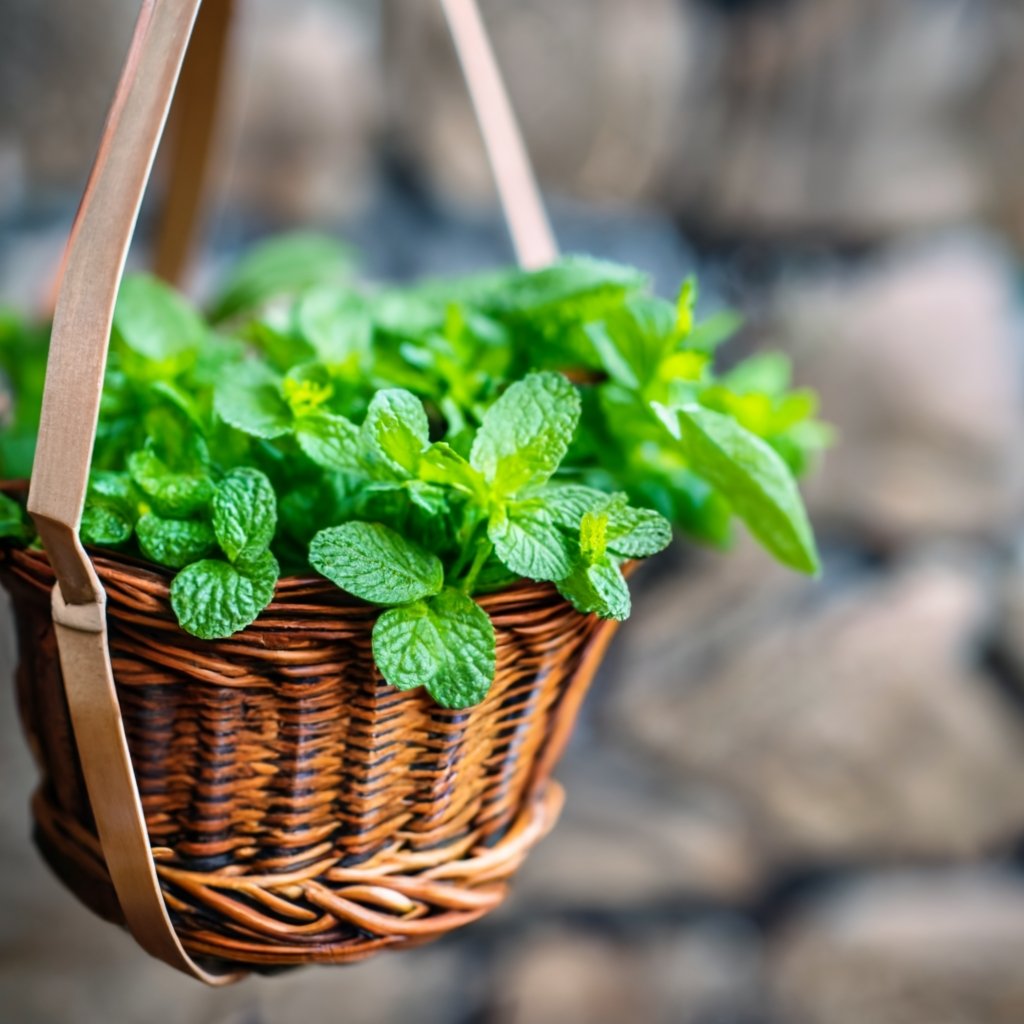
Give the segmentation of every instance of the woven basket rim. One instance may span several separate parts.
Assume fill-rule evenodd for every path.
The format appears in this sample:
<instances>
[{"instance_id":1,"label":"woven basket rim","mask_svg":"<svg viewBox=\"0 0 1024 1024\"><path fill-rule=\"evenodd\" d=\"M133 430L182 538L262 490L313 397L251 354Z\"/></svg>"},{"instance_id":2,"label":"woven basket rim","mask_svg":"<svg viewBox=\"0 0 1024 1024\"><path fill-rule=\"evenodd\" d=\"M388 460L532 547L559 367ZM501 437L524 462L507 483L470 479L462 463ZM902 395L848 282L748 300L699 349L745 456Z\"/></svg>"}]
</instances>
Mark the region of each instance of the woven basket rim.
<instances>
[{"instance_id":1,"label":"woven basket rim","mask_svg":"<svg viewBox=\"0 0 1024 1024\"><path fill-rule=\"evenodd\" d=\"M133 576L145 581L153 595L165 600L169 599L170 584L175 572L139 557L122 553L112 549L87 546L86 550L95 565ZM275 603L283 597L300 593L308 597L330 596L332 605L362 609L379 607L346 592L325 577L312 573L283 575L278 579L275 589ZM552 596L557 591L552 583L532 581L524 578L490 592L474 595L474 599L487 611L509 604ZM24 495L30 485L27 479L0 480L0 493ZM44 550L21 548L23 555L49 561ZM14 546L0 539L0 552Z\"/></svg>"}]
</instances>

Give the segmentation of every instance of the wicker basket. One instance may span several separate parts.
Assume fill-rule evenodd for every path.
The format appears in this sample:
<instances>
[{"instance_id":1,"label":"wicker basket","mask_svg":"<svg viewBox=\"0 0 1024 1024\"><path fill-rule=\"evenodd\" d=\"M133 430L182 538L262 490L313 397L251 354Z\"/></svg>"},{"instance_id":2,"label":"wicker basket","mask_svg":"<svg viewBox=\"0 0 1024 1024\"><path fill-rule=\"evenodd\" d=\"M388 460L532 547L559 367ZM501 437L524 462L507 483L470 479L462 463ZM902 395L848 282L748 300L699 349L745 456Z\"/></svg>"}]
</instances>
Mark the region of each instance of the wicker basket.
<instances>
[{"instance_id":1,"label":"wicker basket","mask_svg":"<svg viewBox=\"0 0 1024 1024\"><path fill-rule=\"evenodd\" d=\"M562 792L549 778L613 626L575 612L550 586L520 585L482 599L497 632L497 679L484 704L467 711L441 710L422 691L398 692L383 683L372 661L370 638L376 611L316 577L283 579L268 610L244 633L217 643L193 639L179 628L168 604L168 577L132 559L83 550L78 537L113 305L138 209L200 5L199 0L146 0L70 243L55 314L38 447L28 503L46 551L0 550L0 576L13 595L22 658L17 675L21 714L43 778L34 803L37 842L54 869L80 898L104 917L125 923L145 950L210 985L230 982L244 969L356 960L389 946L422 943L479 917L500 903L517 864L557 818ZM442 0L480 119L520 262L541 265L556 251L473 0ZM208 111L181 138L171 180L170 228L159 245L166 277L180 268L196 206L195 185L177 186L187 168L197 179L212 121ZM182 79L193 107L218 77L229 0L207 0Z\"/></svg>"},{"instance_id":2,"label":"wicker basket","mask_svg":"<svg viewBox=\"0 0 1024 1024\"><path fill-rule=\"evenodd\" d=\"M463 713L441 709L421 691L399 692L382 683L371 658L370 632L377 610L347 597L321 578L288 578L280 582L274 602L253 627L233 639L214 643L193 639L178 628L167 601L167 578L135 563L96 556L93 562L107 592L109 641L121 710L161 885L178 934L192 953L250 966L355 961L387 946L424 942L481 916L502 902L509 878L532 845L552 826L561 804L561 790L548 779L610 632L610 624L576 613L550 586L519 586L482 600L496 627L498 650L497 681L483 704ZM17 678L20 711L43 779L33 804L37 842L50 864L83 902L108 919L123 920L95 831L68 714L50 612L51 569L44 555L10 549L0 556L0 573L14 600L21 657Z\"/></svg>"}]
</instances>

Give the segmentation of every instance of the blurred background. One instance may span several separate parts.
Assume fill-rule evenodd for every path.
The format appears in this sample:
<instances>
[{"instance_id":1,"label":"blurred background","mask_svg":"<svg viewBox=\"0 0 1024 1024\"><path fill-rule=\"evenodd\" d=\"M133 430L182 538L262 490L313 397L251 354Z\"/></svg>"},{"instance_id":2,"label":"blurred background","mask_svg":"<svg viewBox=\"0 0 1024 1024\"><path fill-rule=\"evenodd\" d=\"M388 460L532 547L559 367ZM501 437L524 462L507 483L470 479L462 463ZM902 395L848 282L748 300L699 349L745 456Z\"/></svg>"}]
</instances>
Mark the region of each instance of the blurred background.
<instances>
[{"instance_id":1,"label":"blurred background","mask_svg":"<svg viewBox=\"0 0 1024 1024\"><path fill-rule=\"evenodd\" d=\"M785 573L745 541L729 557L678 547L645 569L631 620L618 636L559 774L570 796L562 823L529 860L509 904L489 919L434 946L341 970L307 970L211 993L146 959L122 933L89 917L42 867L28 841L32 773L6 686L0 724L0 1021L16 1024L312 1024L409 1021L431 1024L1018 1024L1024 1020L1024 312L1024 6L1007 0L481 0L563 247L633 262L649 270L664 295L696 268L706 309L731 304L747 316L732 353L774 346L793 355L798 383L816 387L841 439L807 488L827 567L816 584ZM412 0L241 0L210 193L215 197L194 287L253 237L303 224L341 233L363 249L368 275L401 279L511 260L459 69L435 4ZM87 174L138 7L138 0L0 0L0 300L40 309ZM7 609L0 610L0 677L9 678L15 653Z\"/></svg>"}]
</instances>

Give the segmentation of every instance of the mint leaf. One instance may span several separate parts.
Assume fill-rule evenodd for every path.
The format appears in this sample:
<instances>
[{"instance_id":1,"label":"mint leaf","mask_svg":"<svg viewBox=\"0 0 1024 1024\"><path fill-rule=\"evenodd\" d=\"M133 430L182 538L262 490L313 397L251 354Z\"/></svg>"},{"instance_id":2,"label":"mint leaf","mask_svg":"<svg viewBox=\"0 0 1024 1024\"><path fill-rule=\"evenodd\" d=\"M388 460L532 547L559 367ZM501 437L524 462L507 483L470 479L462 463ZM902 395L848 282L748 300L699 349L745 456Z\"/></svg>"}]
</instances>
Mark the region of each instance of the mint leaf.
<instances>
[{"instance_id":1,"label":"mint leaf","mask_svg":"<svg viewBox=\"0 0 1024 1024\"><path fill-rule=\"evenodd\" d=\"M759 353L746 359L721 378L721 384L738 394L745 395L756 393L761 393L768 397L781 397L790 386L792 375L792 365L790 359L782 353Z\"/></svg>"},{"instance_id":2,"label":"mint leaf","mask_svg":"<svg viewBox=\"0 0 1024 1024\"><path fill-rule=\"evenodd\" d=\"M588 512L607 504L608 496L605 492L587 486L576 484L548 486L542 492L544 505L557 524L567 530L574 532L579 529L583 516Z\"/></svg>"},{"instance_id":3,"label":"mint leaf","mask_svg":"<svg viewBox=\"0 0 1024 1024\"><path fill-rule=\"evenodd\" d=\"M146 514L139 519L135 528L140 549L145 556L158 564L171 568L179 569L208 555L216 545L214 531L207 522L196 520L179 520L162 518L153 514Z\"/></svg>"},{"instance_id":4,"label":"mint leaf","mask_svg":"<svg viewBox=\"0 0 1024 1024\"><path fill-rule=\"evenodd\" d=\"M310 562L315 569L345 591L372 603L386 605L401 604L438 593L443 584L444 570L439 558L380 523L351 522L322 530L313 538L309 553Z\"/></svg>"},{"instance_id":5,"label":"mint leaf","mask_svg":"<svg viewBox=\"0 0 1024 1024\"><path fill-rule=\"evenodd\" d=\"M728 417L696 405L672 408L657 406L656 410L674 436L682 441L686 456L695 471L722 494L756 537L783 563L810 575L819 571L819 561L813 536L795 480L782 458L766 443Z\"/></svg>"},{"instance_id":6,"label":"mint leaf","mask_svg":"<svg viewBox=\"0 0 1024 1024\"><path fill-rule=\"evenodd\" d=\"M559 528L554 518L541 500L536 499L510 503L497 509L488 521L488 538L494 545L497 556L510 570L528 579L552 581L563 578L570 572L572 564L568 541Z\"/></svg>"},{"instance_id":7,"label":"mint leaf","mask_svg":"<svg viewBox=\"0 0 1024 1024\"><path fill-rule=\"evenodd\" d=\"M296 309L296 322L299 333L308 341L322 362L336 367L355 369L363 358L369 356L373 330L373 325L366 299L354 293L338 290L335 286L313 290L301 300Z\"/></svg>"},{"instance_id":8,"label":"mint leaf","mask_svg":"<svg viewBox=\"0 0 1024 1024\"><path fill-rule=\"evenodd\" d=\"M303 452L320 467L335 470L360 469L362 444L359 428L344 416L324 411L319 411L296 421L295 436Z\"/></svg>"},{"instance_id":9,"label":"mint leaf","mask_svg":"<svg viewBox=\"0 0 1024 1024\"><path fill-rule=\"evenodd\" d=\"M90 475L86 502L83 510L79 532L83 542L88 545L114 547L127 542L132 536L141 496L138 488L128 473L93 470Z\"/></svg>"},{"instance_id":10,"label":"mint leaf","mask_svg":"<svg viewBox=\"0 0 1024 1024\"><path fill-rule=\"evenodd\" d=\"M418 480L407 480L400 485L413 504L431 516L439 516L449 509L448 495L443 488Z\"/></svg>"},{"instance_id":11,"label":"mint leaf","mask_svg":"<svg viewBox=\"0 0 1024 1024\"><path fill-rule=\"evenodd\" d=\"M277 523L276 495L272 486L265 474L251 467L231 470L217 486L213 499L213 530L222 549L232 563L243 556L252 557L268 547L273 539Z\"/></svg>"},{"instance_id":12,"label":"mint leaf","mask_svg":"<svg viewBox=\"0 0 1024 1024\"><path fill-rule=\"evenodd\" d=\"M569 576L557 583L558 591L581 612L585 614L594 613L603 618L621 620L627 619L632 608L628 586L618 566L610 558L604 557L591 564L579 563Z\"/></svg>"},{"instance_id":13,"label":"mint leaf","mask_svg":"<svg viewBox=\"0 0 1024 1024\"><path fill-rule=\"evenodd\" d=\"M418 477L425 482L447 486L456 490L482 498L486 497L486 483L480 473L471 466L467 459L454 450L447 442L435 442L421 455L418 466Z\"/></svg>"},{"instance_id":14,"label":"mint leaf","mask_svg":"<svg viewBox=\"0 0 1024 1024\"><path fill-rule=\"evenodd\" d=\"M589 310L601 303L610 304L621 302L624 297L645 287L647 279L643 273L631 267L583 256L568 256L551 265L538 270L506 273L502 276L495 276L485 282L491 286L474 298L485 311L507 317L511 316L539 318L544 315L556 317L568 308Z\"/></svg>"},{"instance_id":15,"label":"mint leaf","mask_svg":"<svg viewBox=\"0 0 1024 1024\"><path fill-rule=\"evenodd\" d=\"M372 640L374 659L384 679L402 691L424 686L437 703L447 708L460 709L473 706L484 699L494 679L496 660L496 646L494 628L487 614L469 597L453 589L446 589L437 596L383 612L374 626Z\"/></svg>"},{"instance_id":16,"label":"mint leaf","mask_svg":"<svg viewBox=\"0 0 1024 1024\"><path fill-rule=\"evenodd\" d=\"M285 376L281 383L281 395L295 416L300 417L316 413L333 397L335 389L327 368L323 364L312 362L293 367Z\"/></svg>"},{"instance_id":17,"label":"mint leaf","mask_svg":"<svg viewBox=\"0 0 1024 1024\"><path fill-rule=\"evenodd\" d=\"M250 251L237 265L223 285L210 311L210 319L214 323L255 309L272 299L293 294L311 286L344 281L350 276L353 263L351 250L332 238L310 233L296 233L270 240Z\"/></svg>"},{"instance_id":18,"label":"mint leaf","mask_svg":"<svg viewBox=\"0 0 1024 1024\"><path fill-rule=\"evenodd\" d=\"M188 516L205 508L213 498L214 488L212 480L205 472L175 472L148 447L132 453L128 459L128 468L133 480L150 500L158 513L171 517Z\"/></svg>"},{"instance_id":19,"label":"mint leaf","mask_svg":"<svg viewBox=\"0 0 1024 1024\"><path fill-rule=\"evenodd\" d=\"M137 488L129 473L97 470L93 470L89 476L88 497L99 503L114 505L127 516L131 515L137 504L140 496Z\"/></svg>"},{"instance_id":20,"label":"mint leaf","mask_svg":"<svg viewBox=\"0 0 1024 1024\"><path fill-rule=\"evenodd\" d=\"M621 502L610 504L605 537L607 549L622 557L641 558L650 556L666 548L672 540L671 526L668 520L653 510L627 506L624 494Z\"/></svg>"},{"instance_id":21,"label":"mint leaf","mask_svg":"<svg viewBox=\"0 0 1024 1024\"><path fill-rule=\"evenodd\" d=\"M198 313L172 288L154 277L141 274L132 274L125 277L120 286L113 317L113 332L115 339L138 355L155 362L172 360L201 346L207 333L207 328Z\"/></svg>"},{"instance_id":22,"label":"mint leaf","mask_svg":"<svg viewBox=\"0 0 1024 1024\"><path fill-rule=\"evenodd\" d=\"M124 543L131 538L133 529L132 521L112 505L87 503L83 510L79 530L79 534L83 544L96 546L113 547ZM2 523L0 523L0 536L4 535Z\"/></svg>"},{"instance_id":23,"label":"mint leaf","mask_svg":"<svg viewBox=\"0 0 1024 1024\"><path fill-rule=\"evenodd\" d=\"M32 532L20 505L6 494L0 493L0 539L12 539L18 541L24 541L30 538Z\"/></svg>"},{"instance_id":24,"label":"mint leaf","mask_svg":"<svg viewBox=\"0 0 1024 1024\"><path fill-rule=\"evenodd\" d=\"M270 552L266 552L244 568L220 560L206 559L189 565L175 576L170 589L171 603L180 625L186 632L203 639L219 639L228 637L250 625L272 600L278 572L277 564Z\"/></svg>"},{"instance_id":25,"label":"mint leaf","mask_svg":"<svg viewBox=\"0 0 1024 1024\"><path fill-rule=\"evenodd\" d=\"M399 389L377 391L372 400L362 429L367 445L374 455L393 471L400 474L412 474L416 472L421 454L429 444L429 422L421 401L408 391Z\"/></svg>"},{"instance_id":26,"label":"mint leaf","mask_svg":"<svg viewBox=\"0 0 1024 1024\"><path fill-rule=\"evenodd\" d=\"M663 360L671 348L676 322L676 311L671 304L658 299L644 298L631 300L627 305L603 321L587 325L586 332L598 355L602 366L613 381L631 390L641 391L657 374Z\"/></svg>"},{"instance_id":27,"label":"mint leaf","mask_svg":"<svg viewBox=\"0 0 1024 1024\"><path fill-rule=\"evenodd\" d=\"M513 495L525 487L543 484L555 472L567 451L580 416L580 397L574 386L561 374L550 372L532 374L513 384L486 412L470 452L470 463L491 483L496 495Z\"/></svg>"},{"instance_id":28,"label":"mint leaf","mask_svg":"<svg viewBox=\"0 0 1024 1024\"><path fill-rule=\"evenodd\" d=\"M274 555L268 549L252 555L248 554L240 555L233 567L252 583L255 600L265 608L273 599L277 582L280 575L280 567Z\"/></svg>"},{"instance_id":29,"label":"mint leaf","mask_svg":"<svg viewBox=\"0 0 1024 1024\"><path fill-rule=\"evenodd\" d=\"M581 520L579 545L582 558L589 566L603 559L608 545L607 539L609 520L608 510L593 510L585 513Z\"/></svg>"},{"instance_id":30,"label":"mint leaf","mask_svg":"<svg viewBox=\"0 0 1024 1024\"><path fill-rule=\"evenodd\" d=\"M472 589L472 593L490 593L507 587L521 579L520 575L509 570L493 553L487 560L478 574Z\"/></svg>"},{"instance_id":31,"label":"mint leaf","mask_svg":"<svg viewBox=\"0 0 1024 1024\"><path fill-rule=\"evenodd\" d=\"M681 346L687 350L711 354L723 343L734 335L743 325L743 318L738 314L729 310L722 310L710 316L696 325L685 335Z\"/></svg>"},{"instance_id":32,"label":"mint leaf","mask_svg":"<svg viewBox=\"0 0 1024 1024\"><path fill-rule=\"evenodd\" d=\"M227 424L253 437L271 439L284 436L292 430L293 414L281 391L282 378L262 362L248 361L233 369L218 382L214 394L214 408L218 416Z\"/></svg>"}]
</instances>

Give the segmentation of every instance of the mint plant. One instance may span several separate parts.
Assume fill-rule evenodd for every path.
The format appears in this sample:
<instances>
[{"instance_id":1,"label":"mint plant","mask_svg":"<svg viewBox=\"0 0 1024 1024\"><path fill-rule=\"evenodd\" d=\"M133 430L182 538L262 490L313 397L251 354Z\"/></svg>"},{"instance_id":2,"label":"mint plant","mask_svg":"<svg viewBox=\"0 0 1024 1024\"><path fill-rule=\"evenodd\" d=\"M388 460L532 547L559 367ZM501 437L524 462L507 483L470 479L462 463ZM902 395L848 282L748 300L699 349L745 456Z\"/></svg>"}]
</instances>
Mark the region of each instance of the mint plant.
<instances>
[{"instance_id":1,"label":"mint plant","mask_svg":"<svg viewBox=\"0 0 1024 1024\"><path fill-rule=\"evenodd\" d=\"M354 282L351 253L321 236L291 236L252 251L230 275L205 316L170 288L144 274L126 278L118 298L89 489L80 531L85 544L136 554L171 573L170 603L183 630L203 639L226 638L244 629L271 603L280 574L315 571L353 597L380 607L372 638L374 659L385 681L401 690L422 687L443 707L466 708L485 698L496 671L494 626L475 598L523 579L549 582L582 613L623 620L631 610L623 565L664 549L674 529L704 543L727 546L736 518L781 562L803 572L816 573L819 558L795 480L828 439L811 393L790 389L788 362L776 355L753 357L721 375L714 371L715 350L737 327L731 314L696 322L694 282L685 283L675 303L649 296L643 275L629 267L573 256L538 272L504 271L377 291ZM10 477L26 471L34 426L25 404L38 398L45 350L34 331L0 316L0 358L20 410L0 434L0 470ZM0 494L0 539L31 544L33 535L20 504Z\"/></svg>"}]
</instances>

